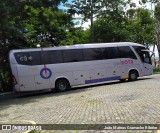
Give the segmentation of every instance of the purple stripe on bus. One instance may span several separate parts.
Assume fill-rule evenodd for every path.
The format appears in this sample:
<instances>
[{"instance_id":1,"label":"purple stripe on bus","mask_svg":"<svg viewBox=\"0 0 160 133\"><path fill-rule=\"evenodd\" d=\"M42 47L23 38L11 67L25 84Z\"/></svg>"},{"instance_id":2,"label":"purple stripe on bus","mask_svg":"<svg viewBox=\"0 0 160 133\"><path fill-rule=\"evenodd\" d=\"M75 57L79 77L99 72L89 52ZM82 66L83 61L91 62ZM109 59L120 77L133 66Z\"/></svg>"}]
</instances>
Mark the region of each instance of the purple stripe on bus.
<instances>
[{"instance_id":1,"label":"purple stripe on bus","mask_svg":"<svg viewBox=\"0 0 160 133\"><path fill-rule=\"evenodd\" d=\"M95 83L100 82L109 81L114 80L118 80L122 77L118 76L113 76L115 77L110 77L97 79L87 80L85 80L85 84Z\"/></svg>"}]
</instances>

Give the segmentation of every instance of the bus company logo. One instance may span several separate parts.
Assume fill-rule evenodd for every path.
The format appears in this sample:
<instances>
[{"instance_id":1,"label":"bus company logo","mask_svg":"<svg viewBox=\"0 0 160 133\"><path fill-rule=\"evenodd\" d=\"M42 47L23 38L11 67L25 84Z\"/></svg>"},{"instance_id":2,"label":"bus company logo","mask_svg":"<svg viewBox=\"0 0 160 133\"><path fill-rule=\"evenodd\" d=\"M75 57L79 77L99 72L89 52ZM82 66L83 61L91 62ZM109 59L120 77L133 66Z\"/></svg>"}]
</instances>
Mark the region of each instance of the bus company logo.
<instances>
[{"instance_id":1,"label":"bus company logo","mask_svg":"<svg viewBox=\"0 0 160 133\"><path fill-rule=\"evenodd\" d=\"M12 130L11 127L11 125L2 125L2 130Z\"/></svg>"},{"instance_id":2,"label":"bus company logo","mask_svg":"<svg viewBox=\"0 0 160 133\"><path fill-rule=\"evenodd\" d=\"M125 65L126 64L133 64L133 60L123 60L125 61L121 61L121 64Z\"/></svg>"},{"instance_id":3,"label":"bus company logo","mask_svg":"<svg viewBox=\"0 0 160 133\"><path fill-rule=\"evenodd\" d=\"M48 68L43 68L42 70L41 68L40 75L43 79L49 79L52 75L52 71Z\"/></svg>"}]
</instances>

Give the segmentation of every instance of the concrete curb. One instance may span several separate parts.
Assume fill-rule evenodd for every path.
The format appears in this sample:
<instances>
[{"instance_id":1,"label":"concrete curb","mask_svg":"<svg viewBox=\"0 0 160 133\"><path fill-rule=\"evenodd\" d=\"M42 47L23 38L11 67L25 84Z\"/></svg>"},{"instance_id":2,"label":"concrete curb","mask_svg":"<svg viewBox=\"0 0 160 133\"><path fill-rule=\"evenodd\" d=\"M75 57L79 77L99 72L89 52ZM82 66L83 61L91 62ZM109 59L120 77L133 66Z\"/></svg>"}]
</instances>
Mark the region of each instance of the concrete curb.
<instances>
[{"instance_id":1,"label":"concrete curb","mask_svg":"<svg viewBox=\"0 0 160 133\"><path fill-rule=\"evenodd\" d=\"M12 92L8 92L4 93L0 93L0 100L2 100L14 98L18 96L16 93Z\"/></svg>"}]
</instances>

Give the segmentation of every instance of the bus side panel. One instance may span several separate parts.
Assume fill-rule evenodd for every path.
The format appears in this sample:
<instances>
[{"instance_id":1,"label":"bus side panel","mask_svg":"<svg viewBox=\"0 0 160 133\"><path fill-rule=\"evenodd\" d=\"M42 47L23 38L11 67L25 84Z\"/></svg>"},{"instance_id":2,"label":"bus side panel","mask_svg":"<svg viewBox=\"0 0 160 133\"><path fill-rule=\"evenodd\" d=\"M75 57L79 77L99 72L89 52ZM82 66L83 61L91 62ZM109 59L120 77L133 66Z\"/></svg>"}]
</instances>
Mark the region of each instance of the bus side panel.
<instances>
[{"instance_id":1,"label":"bus side panel","mask_svg":"<svg viewBox=\"0 0 160 133\"><path fill-rule=\"evenodd\" d=\"M14 86L13 87L14 91L19 92L20 91L19 80L17 68L17 64L12 64L11 62L11 68L12 74L15 79L16 83L12 85Z\"/></svg>"},{"instance_id":2,"label":"bus side panel","mask_svg":"<svg viewBox=\"0 0 160 133\"><path fill-rule=\"evenodd\" d=\"M12 49L9 53L9 60L12 73L12 75L13 77L11 78L15 78L14 81L16 83L12 83L13 87L13 90L19 92L20 90L19 84L19 80L17 68L17 61L16 63L15 58L13 54L13 53Z\"/></svg>"},{"instance_id":3,"label":"bus side panel","mask_svg":"<svg viewBox=\"0 0 160 133\"><path fill-rule=\"evenodd\" d=\"M40 76L41 75L36 75L35 78L35 85L37 90L50 89L50 79L45 79Z\"/></svg>"},{"instance_id":4,"label":"bus side panel","mask_svg":"<svg viewBox=\"0 0 160 133\"><path fill-rule=\"evenodd\" d=\"M108 60L103 60L95 61L91 61L80 63L72 70L74 70L73 75L74 85L80 85L94 83L102 82L106 81L117 80L123 78L127 78L126 75L126 66L125 68L121 66L120 61L120 59L112 59Z\"/></svg>"},{"instance_id":5,"label":"bus side panel","mask_svg":"<svg viewBox=\"0 0 160 133\"><path fill-rule=\"evenodd\" d=\"M110 73L111 77L115 77L116 76L118 80L118 75L119 77L119 79L127 79L128 78L127 71L125 66L119 63L119 64L114 65L112 68L109 69L111 70Z\"/></svg>"},{"instance_id":6,"label":"bus side panel","mask_svg":"<svg viewBox=\"0 0 160 133\"><path fill-rule=\"evenodd\" d=\"M37 90L35 84L35 78L34 74L37 72L32 72L31 66L23 65L18 65L17 67L19 80L20 90L21 91L35 91Z\"/></svg>"},{"instance_id":7,"label":"bus side panel","mask_svg":"<svg viewBox=\"0 0 160 133\"><path fill-rule=\"evenodd\" d=\"M51 67L52 69L52 65L46 65L46 67L43 66L45 65L40 65L35 68L34 67L32 68L35 73L34 72L35 80L35 85L37 90L50 89L51 87L50 82L50 78L52 78L53 74ZM35 69L37 70L34 70ZM49 70L51 71L48 71Z\"/></svg>"},{"instance_id":8,"label":"bus side panel","mask_svg":"<svg viewBox=\"0 0 160 133\"><path fill-rule=\"evenodd\" d=\"M36 91L35 84L34 76L27 76L23 77L21 76L19 77L20 81L19 79L20 89L20 91Z\"/></svg>"},{"instance_id":9,"label":"bus side panel","mask_svg":"<svg viewBox=\"0 0 160 133\"><path fill-rule=\"evenodd\" d=\"M80 70L82 71L74 71L73 74L74 80L73 78L74 82L74 85L81 85L85 84L85 80L88 79L90 79L90 75L89 70L82 70L84 71Z\"/></svg>"},{"instance_id":10,"label":"bus side panel","mask_svg":"<svg viewBox=\"0 0 160 133\"><path fill-rule=\"evenodd\" d=\"M20 82L20 86L22 91L29 91L49 89L51 88L50 82L50 78L45 78L46 75L47 77L49 73L47 70L45 74L44 65L43 67L43 65L33 66L26 66L20 65L18 71L19 76L21 80ZM51 70L52 70L51 67L52 68L50 64L50 67L47 65L46 67ZM42 73L41 74L41 70L44 70ZM54 74L50 75L53 76L53 75Z\"/></svg>"}]
</instances>

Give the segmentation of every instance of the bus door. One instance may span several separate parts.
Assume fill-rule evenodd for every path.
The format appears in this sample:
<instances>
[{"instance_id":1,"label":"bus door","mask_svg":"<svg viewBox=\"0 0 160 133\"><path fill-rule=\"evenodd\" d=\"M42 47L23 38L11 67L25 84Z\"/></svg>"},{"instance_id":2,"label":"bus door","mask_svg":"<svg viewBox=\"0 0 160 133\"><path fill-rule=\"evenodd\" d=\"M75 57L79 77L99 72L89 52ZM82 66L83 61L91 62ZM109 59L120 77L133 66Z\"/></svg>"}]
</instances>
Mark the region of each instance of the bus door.
<instances>
[{"instance_id":1,"label":"bus door","mask_svg":"<svg viewBox=\"0 0 160 133\"><path fill-rule=\"evenodd\" d=\"M150 55L149 52L151 51L145 50L141 50L141 56L140 54L141 58L141 59L143 63L143 74L146 75L151 75L153 73L153 69L151 68L153 68Z\"/></svg>"}]
</instances>

